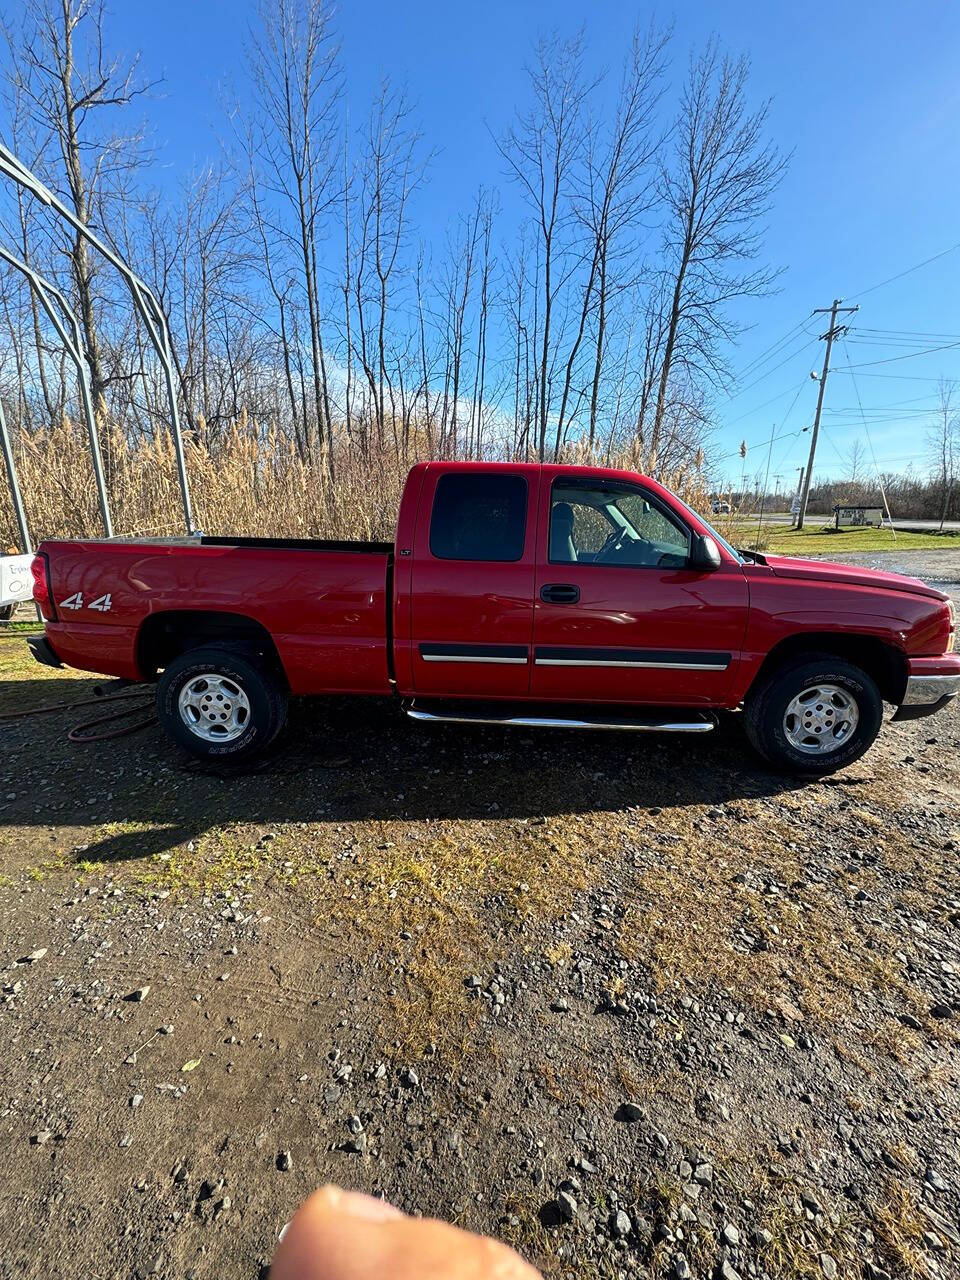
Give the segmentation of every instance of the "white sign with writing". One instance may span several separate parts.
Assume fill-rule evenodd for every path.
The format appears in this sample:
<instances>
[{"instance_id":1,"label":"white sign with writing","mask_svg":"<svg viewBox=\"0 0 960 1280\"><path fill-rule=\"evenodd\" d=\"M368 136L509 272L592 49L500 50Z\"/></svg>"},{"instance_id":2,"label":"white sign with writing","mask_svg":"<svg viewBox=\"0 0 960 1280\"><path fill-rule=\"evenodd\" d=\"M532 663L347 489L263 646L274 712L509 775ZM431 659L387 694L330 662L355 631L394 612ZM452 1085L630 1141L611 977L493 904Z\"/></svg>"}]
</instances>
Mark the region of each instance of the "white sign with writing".
<instances>
[{"instance_id":1,"label":"white sign with writing","mask_svg":"<svg viewBox=\"0 0 960 1280\"><path fill-rule=\"evenodd\" d=\"M835 508L837 525L864 526L882 523L882 508L861 506L839 506Z\"/></svg>"},{"instance_id":2,"label":"white sign with writing","mask_svg":"<svg viewBox=\"0 0 960 1280\"><path fill-rule=\"evenodd\" d=\"M32 556L28 555L0 557L0 606L19 603L33 599L33 579L31 570Z\"/></svg>"}]
</instances>

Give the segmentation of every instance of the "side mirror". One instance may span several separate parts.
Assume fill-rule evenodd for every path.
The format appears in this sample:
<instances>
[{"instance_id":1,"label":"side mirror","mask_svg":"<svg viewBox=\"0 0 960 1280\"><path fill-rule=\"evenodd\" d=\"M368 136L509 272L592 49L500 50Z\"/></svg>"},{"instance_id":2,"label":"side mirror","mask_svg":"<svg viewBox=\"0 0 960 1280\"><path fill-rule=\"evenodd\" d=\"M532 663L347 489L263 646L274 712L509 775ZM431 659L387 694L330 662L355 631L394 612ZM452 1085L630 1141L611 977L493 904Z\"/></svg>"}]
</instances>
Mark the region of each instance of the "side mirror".
<instances>
[{"instance_id":1,"label":"side mirror","mask_svg":"<svg viewBox=\"0 0 960 1280\"><path fill-rule=\"evenodd\" d=\"M707 535L698 535L693 538L690 557L690 564L691 568L703 571L712 571L721 567L722 561L718 546L713 538Z\"/></svg>"}]
</instances>

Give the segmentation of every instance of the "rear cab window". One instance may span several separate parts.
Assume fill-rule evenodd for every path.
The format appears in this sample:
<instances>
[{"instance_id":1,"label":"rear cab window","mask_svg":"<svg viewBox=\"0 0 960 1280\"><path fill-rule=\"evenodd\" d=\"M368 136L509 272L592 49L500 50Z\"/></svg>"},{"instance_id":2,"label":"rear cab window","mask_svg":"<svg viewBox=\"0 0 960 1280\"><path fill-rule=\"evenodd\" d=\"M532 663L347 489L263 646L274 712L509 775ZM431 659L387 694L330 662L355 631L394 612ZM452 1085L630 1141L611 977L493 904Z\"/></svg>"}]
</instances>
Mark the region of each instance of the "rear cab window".
<instances>
[{"instance_id":1,"label":"rear cab window","mask_svg":"<svg viewBox=\"0 0 960 1280\"><path fill-rule=\"evenodd\" d=\"M435 558L449 560L515 562L523 558L528 500L528 481L521 475L486 473L447 473L438 480L432 509L429 539L430 552Z\"/></svg>"}]
</instances>

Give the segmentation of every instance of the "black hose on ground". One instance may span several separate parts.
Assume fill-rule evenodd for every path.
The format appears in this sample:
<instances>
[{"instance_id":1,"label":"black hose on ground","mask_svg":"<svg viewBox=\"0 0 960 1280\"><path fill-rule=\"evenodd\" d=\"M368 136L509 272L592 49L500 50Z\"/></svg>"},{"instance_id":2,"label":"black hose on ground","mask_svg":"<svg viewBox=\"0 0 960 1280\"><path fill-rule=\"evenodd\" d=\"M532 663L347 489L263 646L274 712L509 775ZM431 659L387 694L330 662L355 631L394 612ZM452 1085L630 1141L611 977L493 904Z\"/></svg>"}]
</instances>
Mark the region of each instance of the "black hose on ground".
<instances>
[{"instance_id":1,"label":"black hose on ground","mask_svg":"<svg viewBox=\"0 0 960 1280\"><path fill-rule=\"evenodd\" d=\"M154 697L153 689L139 688L126 692L52 704L48 706L0 714L0 723L35 716L67 711L86 706L105 706L128 700L136 700L135 705L110 714L79 723L68 730L67 737L69 741L82 744L111 740L129 735L148 727L156 718L155 712L142 719L119 728L98 733L90 733L97 726L123 721L145 710L148 701L152 702Z\"/></svg>"}]
</instances>

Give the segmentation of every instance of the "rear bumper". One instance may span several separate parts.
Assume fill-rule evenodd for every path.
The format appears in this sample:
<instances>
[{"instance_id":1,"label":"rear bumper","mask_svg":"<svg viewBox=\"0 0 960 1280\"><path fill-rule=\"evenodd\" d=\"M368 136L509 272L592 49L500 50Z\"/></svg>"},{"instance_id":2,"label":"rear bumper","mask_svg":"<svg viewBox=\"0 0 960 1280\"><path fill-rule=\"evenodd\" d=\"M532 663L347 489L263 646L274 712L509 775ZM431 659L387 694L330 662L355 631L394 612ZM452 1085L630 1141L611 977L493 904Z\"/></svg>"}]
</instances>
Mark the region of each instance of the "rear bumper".
<instances>
[{"instance_id":1,"label":"rear bumper","mask_svg":"<svg viewBox=\"0 0 960 1280\"><path fill-rule=\"evenodd\" d=\"M27 642L34 659L40 663L51 667L61 669L63 664L57 656L45 635L29 636Z\"/></svg>"},{"instance_id":2,"label":"rear bumper","mask_svg":"<svg viewBox=\"0 0 960 1280\"><path fill-rule=\"evenodd\" d=\"M920 718L936 713L960 693L960 654L950 654L932 659L913 659L909 661L906 685L902 701L892 719L900 721Z\"/></svg>"}]
</instances>

